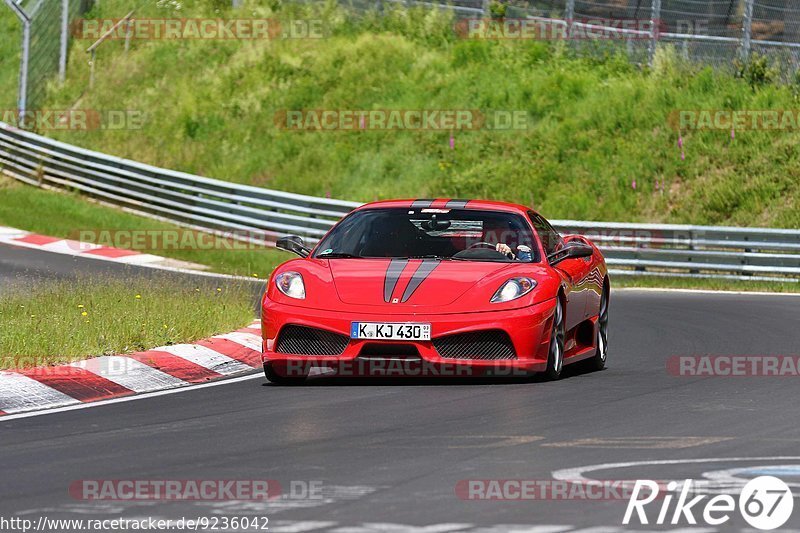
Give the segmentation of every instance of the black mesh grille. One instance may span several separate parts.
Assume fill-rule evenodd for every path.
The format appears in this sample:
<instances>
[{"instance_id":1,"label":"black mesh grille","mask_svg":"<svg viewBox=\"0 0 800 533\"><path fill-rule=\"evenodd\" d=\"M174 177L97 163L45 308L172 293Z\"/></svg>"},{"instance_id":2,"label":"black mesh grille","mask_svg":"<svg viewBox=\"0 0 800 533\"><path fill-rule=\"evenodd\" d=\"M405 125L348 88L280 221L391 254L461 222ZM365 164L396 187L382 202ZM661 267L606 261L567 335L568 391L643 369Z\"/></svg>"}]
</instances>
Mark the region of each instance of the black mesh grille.
<instances>
[{"instance_id":1,"label":"black mesh grille","mask_svg":"<svg viewBox=\"0 0 800 533\"><path fill-rule=\"evenodd\" d=\"M349 342L349 337L339 334L309 327L294 325L287 325L281 331L276 346L276 353L304 355L342 355Z\"/></svg>"},{"instance_id":2,"label":"black mesh grille","mask_svg":"<svg viewBox=\"0 0 800 533\"><path fill-rule=\"evenodd\" d=\"M442 358L457 359L490 360L517 359L511 340L506 332L499 330L485 330L441 337L433 340L434 346Z\"/></svg>"}]
</instances>

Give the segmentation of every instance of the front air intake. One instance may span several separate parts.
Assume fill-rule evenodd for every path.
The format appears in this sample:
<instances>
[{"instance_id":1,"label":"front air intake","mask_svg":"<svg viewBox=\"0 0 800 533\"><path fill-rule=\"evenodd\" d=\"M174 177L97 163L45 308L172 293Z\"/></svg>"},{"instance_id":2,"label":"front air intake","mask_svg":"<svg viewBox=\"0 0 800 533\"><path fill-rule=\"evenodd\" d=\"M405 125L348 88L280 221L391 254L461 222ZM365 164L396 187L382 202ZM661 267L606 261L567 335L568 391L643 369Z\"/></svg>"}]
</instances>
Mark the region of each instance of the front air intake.
<instances>
[{"instance_id":1,"label":"front air intake","mask_svg":"<svg viewBox=\"0 0 800 533\"><path fill-rule=\"evenodd\" d=\"M487 360L502 360L517 359L513 345L507 333L501 330L483 330L472 332L450 335L433 339L433 344L439 354L442 358L453 359Z\"/></svg>"},{"instance_id":2,"label":"front air intake","mask_svg":"<svg viewBox=\"0 0 800 533\"><path fill-rule=\"evenodd\" d=\"M310 327L295 325L287 325L280 332L275 350L277 353L299 355L337 356L343 353L349 342L349 337L336 333Z\"/></svg>"}]
</instances>

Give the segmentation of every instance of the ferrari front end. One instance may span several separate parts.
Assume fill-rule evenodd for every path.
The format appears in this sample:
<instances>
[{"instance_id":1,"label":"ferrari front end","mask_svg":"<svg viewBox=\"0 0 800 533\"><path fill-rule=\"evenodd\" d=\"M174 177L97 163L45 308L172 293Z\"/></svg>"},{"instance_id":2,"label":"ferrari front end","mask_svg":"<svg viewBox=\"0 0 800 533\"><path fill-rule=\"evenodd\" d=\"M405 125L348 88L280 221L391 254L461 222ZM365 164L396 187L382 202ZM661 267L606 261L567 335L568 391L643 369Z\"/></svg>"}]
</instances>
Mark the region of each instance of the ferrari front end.
<instances>
[{"instance_id":1,"label":"ferrari front end","mask_svg":"<svg viewBox=\"0 0 800 533\"><path fill-rule=\"evenodd\" d=\"M454 308L440 311L420 310L402 313L367 309L357 306L340 304L321 309L301 308L285 303L275 302L265 295L262 311L264 362L274 372L289 377L304 377L313 372L330 373L341 376L463 376L527 374L543 370L546 363L551 318L555 307L555 299L516 308L477 312L459 311ZM395 331L391 339L384 338L389 327Z\"/></svg>"},{"instance_id":2,"label":"ferrari front end","mask_svg":"<svg viewBox=\"0 0 800 533\"><path fill-rule=\"evenodd\" d=\"M262 326L265 371L271 380L302 378L315 370L343 375L470 375L530 373L545 370L560 280L547 265L523 207L508 204L449 201L389 201L361 207L340 221L312 252L303 246L301 239L287 240L281 245L298 253L302 257L283 264L274 272L263 299Z\"/></svg>"}]
</instances>

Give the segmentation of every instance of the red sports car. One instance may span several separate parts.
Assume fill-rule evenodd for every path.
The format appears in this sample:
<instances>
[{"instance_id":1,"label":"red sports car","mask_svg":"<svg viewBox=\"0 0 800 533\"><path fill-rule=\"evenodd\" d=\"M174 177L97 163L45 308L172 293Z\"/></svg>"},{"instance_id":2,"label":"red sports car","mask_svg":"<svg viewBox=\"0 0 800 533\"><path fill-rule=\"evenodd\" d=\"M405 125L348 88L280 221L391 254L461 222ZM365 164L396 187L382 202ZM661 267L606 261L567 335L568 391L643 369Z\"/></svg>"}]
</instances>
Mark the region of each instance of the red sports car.
<instances>
[{"instance_id":1,"label":"red sports car","mask_svg":"<svg viewBox=\"0 0 800 533\"><path fill-rule=\"evenodd\" d=\"M299 237L280 238L277 246L302 256L279 265L270 278L262 303L263 360L266 377L276 383L299 383L312 371L342 375L513 375L543 372L551 379L560 378L564 365L584 360L598 370L606 366L610 283L605 262L598 248L581 235L560 235L541 215L524 206L492 201L432 199L380 201L361 206L340 220L312 250Z\"/></svg>"}]
</instances>

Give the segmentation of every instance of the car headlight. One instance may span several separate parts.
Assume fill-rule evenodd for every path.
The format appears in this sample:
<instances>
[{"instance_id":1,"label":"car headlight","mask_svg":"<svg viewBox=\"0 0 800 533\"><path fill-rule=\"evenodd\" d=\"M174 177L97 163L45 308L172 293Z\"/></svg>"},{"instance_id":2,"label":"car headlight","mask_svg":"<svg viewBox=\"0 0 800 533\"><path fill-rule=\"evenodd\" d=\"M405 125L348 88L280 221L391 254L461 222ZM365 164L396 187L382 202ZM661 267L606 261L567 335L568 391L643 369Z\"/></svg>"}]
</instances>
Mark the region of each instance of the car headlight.
<instances>
[{"instance_id":1,"label":"car headlight","mask_svg":"<svg viewBox=\"0 0 800 533\"><path fill-rule=\"evenodd\" d=\"M276 286L281 293L291 298L298 299L305 299L305 289L303 279L300 273L291 271L280 274L276 276L275 281Z\"/></svg>"},{"instance_id":2,"label":"car headlight","mask_svg":"<svg viewBox=\"0 0 800 533\"><path fill-rule=\"evenodd\" d=\"M537 285L536 281L523 277L513 278L508 280L499 288L491 299L491 303L501 303L511 301L519 298L531 292Z\"/></svg>"}]
</instances>

